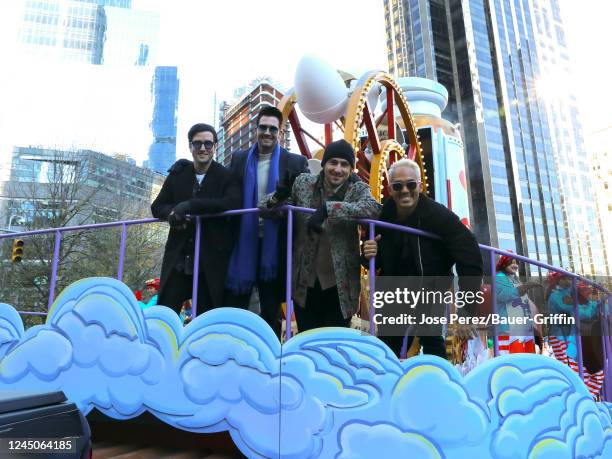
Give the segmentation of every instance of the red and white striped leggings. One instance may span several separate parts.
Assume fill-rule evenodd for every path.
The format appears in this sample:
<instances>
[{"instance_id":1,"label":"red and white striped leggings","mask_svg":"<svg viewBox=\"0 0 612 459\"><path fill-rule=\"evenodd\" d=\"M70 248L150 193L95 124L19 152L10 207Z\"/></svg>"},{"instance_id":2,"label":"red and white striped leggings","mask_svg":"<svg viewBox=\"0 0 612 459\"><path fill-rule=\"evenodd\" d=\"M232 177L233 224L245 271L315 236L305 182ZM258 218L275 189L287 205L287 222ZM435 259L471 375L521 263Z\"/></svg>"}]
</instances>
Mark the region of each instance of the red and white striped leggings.
<instances>
[{"instance_id":1,"label":"red and white striped leggings","mask_svg":"<svg viewBox=\"0 0 612 459\"><path fill-rule=\"evenodd\" d=\"M561 340L554 336L550 336L549 341L556 359L570 367L575 372L579 375L579 370L578 363L573 359L567 356L567 348L568 342ZM599 395L604 381L604 371L602 370L592 374L587 371L583 365L584 382L592 396L595 397Z\"/></svg>"},{"instance_id":2,"label":"red and white striped leggings","mask_svg":"<svg viewBox=\"0 0 612 459\"><path fill-rule=\"evenodd\" d=\"M533 337L514 336L506 335L499 335L498 338L499 354L502 355L520 353L535 353L535 341Z\"/></svg>"}]
</instances>

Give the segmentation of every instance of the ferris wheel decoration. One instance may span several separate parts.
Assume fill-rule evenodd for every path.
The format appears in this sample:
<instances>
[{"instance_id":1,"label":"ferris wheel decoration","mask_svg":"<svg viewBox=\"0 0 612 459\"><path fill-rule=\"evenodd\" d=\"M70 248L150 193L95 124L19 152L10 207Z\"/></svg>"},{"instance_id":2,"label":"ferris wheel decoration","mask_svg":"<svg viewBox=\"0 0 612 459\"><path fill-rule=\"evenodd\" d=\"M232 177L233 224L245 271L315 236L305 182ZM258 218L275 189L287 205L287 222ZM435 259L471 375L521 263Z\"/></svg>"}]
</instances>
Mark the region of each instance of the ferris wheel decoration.
<instances>
[{"instance_id":1,"label":"ferris wheel decoration","mask_svg":"<svg viewBox=\"0 0 612 459\"><path fill-rule=\"evenodd\" d=\"M296 71L295 86L280 102L279 108L283 114L283 119L289 122L301 154L309 158L321 159L324 148L333 140L342 137L353 146L356 152L356 167L358 175L370 185L373 196L380 202L387 192L388 168L403 156L412 159L420 166L424 192L427 193L427 175L424 164L421 146L415 125L406 100L398 84L389 73L378 71L368 71L358 79L345 72L338 71L322 60L314 56L308 55L302 58ZM324 138L317 138L306 128L307 124L324 125ZM377 114L376 107L382 97L383 109ZM301 122L299 112L307 118L308 122ZM313 150L309 145L308 138L316 146Z\"/></svg>"}]
</instances>

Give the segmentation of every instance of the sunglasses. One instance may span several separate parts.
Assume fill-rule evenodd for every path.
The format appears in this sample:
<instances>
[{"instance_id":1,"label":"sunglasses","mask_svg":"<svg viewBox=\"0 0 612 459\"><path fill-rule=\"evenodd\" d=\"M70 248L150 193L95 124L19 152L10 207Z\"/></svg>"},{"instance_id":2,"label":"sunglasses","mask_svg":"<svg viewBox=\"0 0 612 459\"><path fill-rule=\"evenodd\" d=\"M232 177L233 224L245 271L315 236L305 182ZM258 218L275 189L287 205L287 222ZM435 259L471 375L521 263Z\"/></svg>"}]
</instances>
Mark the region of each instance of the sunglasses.
<instances>
[{"instance_id":1,"label":"sunglasses","mask_svg":"<svg viewBox=\"0 0 612 459\"><path fill-rule=\"evenodd\" d=\"M204 146L206 150L211 150L215 144L213 141L205 140L207 141L199 141L195 140L197 141L192 141L191 144L196 151L202 150L201 149L201 147Z\"/></svg>"},{"instance_id":2,"label":"sunglasses","mask_svg":"<svg viewBox=\"0 0 612 459\"><path fill-rule=\"evenodd\" d=\"M265 125L258 125L257 128L259 132L264 133L268 132L269 131L272 135L276 135L279 131L279 128L275 126Z\"/></svg>"},{"instance_id":3,"label":"sunglasses","mask_svg":"<svg viewBox=\"0 0 612 459\"><path fill-rule=\"evenodd\" d=\"M417 187L420 182L414 181L408 181L406 182L395 182L391 184L391 188L396 192L400 192L404 189L404 185L409 191L414 191Z\"/></svg>"}]
</instances>

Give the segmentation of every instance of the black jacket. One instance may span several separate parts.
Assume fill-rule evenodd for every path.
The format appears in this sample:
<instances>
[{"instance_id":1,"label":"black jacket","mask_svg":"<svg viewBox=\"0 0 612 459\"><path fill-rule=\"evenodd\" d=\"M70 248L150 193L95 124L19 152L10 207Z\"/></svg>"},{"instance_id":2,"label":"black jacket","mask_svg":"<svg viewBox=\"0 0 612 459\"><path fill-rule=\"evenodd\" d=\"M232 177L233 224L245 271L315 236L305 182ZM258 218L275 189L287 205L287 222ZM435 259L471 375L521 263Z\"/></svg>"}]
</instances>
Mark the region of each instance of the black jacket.
<instances>
[{"instance_id":1,"label":"black jacket","mask_svg":"<svg viewBox=\"0 0 612 459\"><path fill-rule=\"evenodd\" d=\"M285 148L280 148L279 167L279 181L285 176L286 172L289 171L294 174L309 173L308 161L306 157L301 155L288 152ZM239 184L241 192L241 200L240 205L242 208L242 194L246 162L248 155L248 150L241 150L232 154L230 169L234 177ZM279 240L279 277L285 280L286 260L286 219L283 219L278 236ZM286 284L282 283L282 289L284 290Z\"/></svg>"},{"instance_id":2,"label":"black jacket","mask_svg":"<svg viewBox=\"0 0 612 459\"><path fill-rule=\"evenodd\" d=\"M192 164L180 167L178 171L171 172L166 179L159 194L151 206L153 216L165 220L178 202L189 201L189 209L187 213L192 215L218 213L241 207L241 193L237 183L229 170L213 160L195 197L194 195L195 173ZM234 244L234 235L231 230L229 217L201 219L200 281L206 280L214 305L222 304L224 286L229 260ZM193 249L194 223L185 230L171 228L166 243L160 279L160 291L173 286L165 286L170 274L178 263L184 263L184 254Z\"/></svg>"},{"instance_id":3,"label":"black jacket","mask_svg":"<svg viewBox=\"0 0 612 459\"><path fill-rule=\"evenodd\" d=\"M476 292L479 288L483 273L483 261L476 239L472 232L462 224L458 216L441 204L421 194L414 212L411 216L411 221L416 223L413 227L439 236L441 240L404 233L401 240L408 244L407 253L416 269L415 275L426 276L452 276L452 266L456 264L456 270L459 277L459 289ZM400 249L396 244L397 238L395 230L377 227L375 232L382 236L378 246L376 265L378 274L384 276L402 275L398 272L397 255ZM396 220L396 204L390 197L384 204L379 220L391 223L402 224Z\"/></svg>"}]
</instances>

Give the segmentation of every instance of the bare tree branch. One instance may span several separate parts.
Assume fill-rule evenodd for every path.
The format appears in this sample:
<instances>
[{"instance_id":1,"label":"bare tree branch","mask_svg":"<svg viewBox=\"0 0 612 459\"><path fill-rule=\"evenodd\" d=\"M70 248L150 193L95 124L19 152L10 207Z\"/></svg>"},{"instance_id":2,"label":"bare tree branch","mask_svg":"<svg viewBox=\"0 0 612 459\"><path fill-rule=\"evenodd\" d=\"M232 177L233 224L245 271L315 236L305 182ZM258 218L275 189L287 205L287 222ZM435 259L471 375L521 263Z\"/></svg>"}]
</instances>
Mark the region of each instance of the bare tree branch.
<instances>
[{"instance_id":1,"label":"bare tree branch","mask_svg":"<svg viewBox=\"0 0 612 459\"><path fill-rule=\"evenodd\" d=\"M88 223L150 217L149 196L139 202L123 192L99 181L94 175L94 166L82 152L56 150L41 160L31 160L33 181L24 183L12 183L8 188L8 194L13 206L12 212L25 216L25 230L31 230L81 225ZM55 234L25 238L24 257L21 263L3 262L0 277L0 302L10 303L22 310L40 309L45 310L49 293ZM84 230L62 234L57 274L56 295L69 284L84 277L97 276L117 276L121 231L119 227L114 229ZM146 279L157 276L159 272L168 225L162 224L129 226L127 234L123 281L133 289L142 288Z\"/></svg>"}]
</instances>

